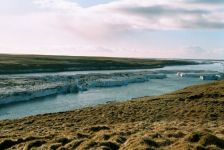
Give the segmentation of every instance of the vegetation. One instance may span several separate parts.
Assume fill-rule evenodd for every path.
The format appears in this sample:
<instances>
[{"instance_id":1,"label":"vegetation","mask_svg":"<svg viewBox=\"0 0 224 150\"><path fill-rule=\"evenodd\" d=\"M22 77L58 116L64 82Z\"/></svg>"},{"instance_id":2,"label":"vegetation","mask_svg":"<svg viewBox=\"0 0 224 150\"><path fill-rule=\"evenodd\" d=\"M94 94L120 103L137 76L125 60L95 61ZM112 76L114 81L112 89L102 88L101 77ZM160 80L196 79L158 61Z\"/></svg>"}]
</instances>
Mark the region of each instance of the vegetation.
<instances>
[{"instance_id":1,"label":"vegetation","mask_svg":"<svg viewBox=\"0 0 224 150\"><path fill-rule=\"evenodd\" d=\"M5 55L1 54L0 57L0 74L4 74L25 73L48 72L74 71L93 70L109 70L132 69L143 69L158 68L166 66L175 65L184 65L195 64L195 62L186 61L182 60L167 60L145 59L123 58L96 57L86 57L64 56L54 56L32 55Z\"/></svg>"},{"instance_id":2,"label":"vegetation","mask_svg":"<svg viewBox=\"0 0 224 150\"><path fill-rule=\"evenodd\" d=\"M28 117L16 120L8 120L0 121L0 149L64 149L66 150L75 149L81 150L86 149L117 149L126 150L139 149L137 150L145 149L192 150L219 150L224 149L224 80L203 85L192 86L163 96L138 98L125 102L113 103L66 112L54 113Z\"/></svg>"}]
</instances>

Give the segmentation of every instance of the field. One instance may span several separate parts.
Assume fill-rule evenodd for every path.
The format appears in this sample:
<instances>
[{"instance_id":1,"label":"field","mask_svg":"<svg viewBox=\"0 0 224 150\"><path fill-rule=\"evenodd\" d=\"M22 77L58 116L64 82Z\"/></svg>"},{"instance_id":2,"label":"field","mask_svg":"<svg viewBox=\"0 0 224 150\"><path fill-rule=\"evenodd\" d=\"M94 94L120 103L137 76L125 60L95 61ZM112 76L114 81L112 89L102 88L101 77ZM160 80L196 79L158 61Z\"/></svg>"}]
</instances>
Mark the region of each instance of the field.
<instances>
[{"instance_id":1,"label":"field","mask_svg":"<svg viewBox=\"0 0 224 150\"><path fill-rule=\"evenodd\" d=\"M219 150L224 149L224 81L219 81L203 85L192 86L172 93L155 97L144 97L135 99L125 102L112 102L108 104L85 108L67 112L55 113L28 117L16 120L8 120L0 121L0 150L9 149L58 149L62 150L79 149L77 150L90 149L114 150L118 149L125 150L163 149L182 150Z\"/></svg>"},{"instance_id":2,"label":"field","mask_svg":"<svg viewBox=\"0 0 224 150\"><path fill-rule=\"evenodd\" d=\"M122 58L97 57L85 57L65 56L61 56L27 55L5 55L1 54L0 57L0 74L4 74L27 73L50 72L72 71L76 71L97 70L109 70L132 69L143 69L158 68L166 66L177 65L183 65L196 64L193 62L181 60L167 60L145 59Z\"/></svg>"}]
</instances>

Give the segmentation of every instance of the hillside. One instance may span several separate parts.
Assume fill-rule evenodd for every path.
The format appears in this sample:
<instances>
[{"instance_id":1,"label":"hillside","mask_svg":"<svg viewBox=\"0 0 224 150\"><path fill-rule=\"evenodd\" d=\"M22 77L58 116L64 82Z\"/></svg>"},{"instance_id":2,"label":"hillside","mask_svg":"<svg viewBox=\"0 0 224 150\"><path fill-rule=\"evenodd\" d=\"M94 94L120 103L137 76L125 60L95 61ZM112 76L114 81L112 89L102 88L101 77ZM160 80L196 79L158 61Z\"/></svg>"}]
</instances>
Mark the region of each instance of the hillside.
<instances>
[{"instance_id":1,"label":"hillside","mask_svg":"<svg viewBox=\"0 0 224 150\"><path fill-rule=\"evenodd\" d=\"M28 117L16 120L8 120L0 121L0 149L51 149L58 149L62 150L71 149L99 149L110 150L122 149L120 150L162 149L183 150L181 149L209 150L224 149L224 81L219 81L208 84L193 86L165 95L154 97L146 97L138 98L125 102L113 103L66 112L48 114Z\"/></svg>"},{"instance_id":2,"label":"hillside","mask_svg":"<svg viewBox=\"0 0 224 150\"><path fill-rule=\"evenodd\" d=\"M0 74L5 74L28 73L51 72L71 71L75 71L98 70L110 70L133 69L143 69L160 68L166 66L178 65L182 65L197 64L191 61L177 60L170 60L148 59L143 59L125 58L121 58L99 57L89 57L67 56L58 56L36 55L6 55L0 54Z\"/></svg>"}]
</instances>

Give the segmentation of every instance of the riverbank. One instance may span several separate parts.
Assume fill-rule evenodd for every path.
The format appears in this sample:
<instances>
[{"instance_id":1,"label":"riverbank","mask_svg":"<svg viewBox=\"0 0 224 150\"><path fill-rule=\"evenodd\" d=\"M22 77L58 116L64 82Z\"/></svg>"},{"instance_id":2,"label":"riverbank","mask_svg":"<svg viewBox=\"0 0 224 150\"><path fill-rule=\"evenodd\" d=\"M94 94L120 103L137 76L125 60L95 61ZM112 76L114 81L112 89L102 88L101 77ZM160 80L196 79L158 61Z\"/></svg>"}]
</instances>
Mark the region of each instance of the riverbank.
<instances>
[{"instance_id":1,"label":"riverbank","mask_svg":"<svg viewBox=\"0 0 224 150\"><path fill-rule=\"evenodd\" d=\"M189 87L170 94L154 97L144 97L121 103L113 103L66 112L49 114L34 116L16 120L10 120L0 121L0 149L29 149L33 148L44 149L98 149L174 149L224 149L224 117L223 113L224 101L224 81L219 81L208 84Z\"/></svg>"},{"instance_id":2,"label":"riverbank","mask_svg":"<svg viewBox=\"0 0 224 150\"><path fill-rule=\"evenodd\" d=\"M166 66L187 65L199 64L195 61L182 60L150 59L145 59L125 58L121 58L99 57L95 57L63 56L59 56L37 55L8 55L0 54L0 74L9 74L32 73L56 72L71 71L76 71L99 70L114 70L137 69L144 69L161 68Z\"/></svg>"}]
</instances>

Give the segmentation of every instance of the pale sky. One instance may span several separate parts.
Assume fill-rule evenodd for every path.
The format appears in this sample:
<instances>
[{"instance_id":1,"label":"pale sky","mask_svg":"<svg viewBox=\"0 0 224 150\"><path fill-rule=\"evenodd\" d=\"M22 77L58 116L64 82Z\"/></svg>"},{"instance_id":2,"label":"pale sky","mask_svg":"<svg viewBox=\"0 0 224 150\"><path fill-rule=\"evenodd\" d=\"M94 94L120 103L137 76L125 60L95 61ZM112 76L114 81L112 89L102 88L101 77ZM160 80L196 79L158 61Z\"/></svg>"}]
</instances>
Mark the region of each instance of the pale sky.
<instances>
[{"instance_id":1,"label":"pale sky","mask_svg":"<svg viewBox=\"0 0 224 150\"><path fill-rule=\"evenodd\" d=\"M157 58L177 58L224 59L224 0L0 0L0 53L33 54L68 55L81 56L79 55L90 56L134 57Z\"/></svg>"}]
</instances>

